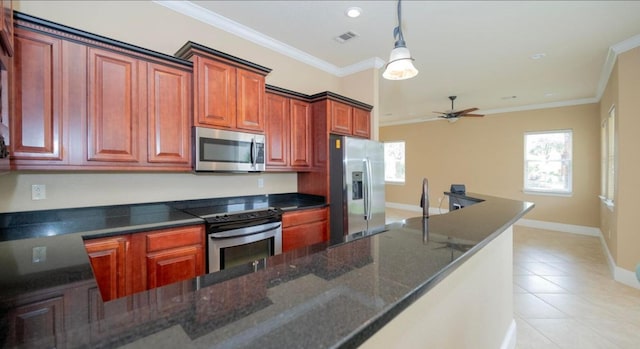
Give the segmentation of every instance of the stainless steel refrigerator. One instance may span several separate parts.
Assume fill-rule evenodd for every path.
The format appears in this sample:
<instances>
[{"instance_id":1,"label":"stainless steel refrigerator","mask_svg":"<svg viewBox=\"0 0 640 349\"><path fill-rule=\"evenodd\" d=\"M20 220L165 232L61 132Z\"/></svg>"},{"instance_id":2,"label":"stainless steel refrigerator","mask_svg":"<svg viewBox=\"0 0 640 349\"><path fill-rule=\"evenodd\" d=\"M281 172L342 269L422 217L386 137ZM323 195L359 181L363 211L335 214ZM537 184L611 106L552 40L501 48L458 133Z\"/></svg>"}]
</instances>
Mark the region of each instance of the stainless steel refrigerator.
<instances>
[{"instance_id":1,"label":"stainless steel refrigerator","mask_svg":"<svg viewBox=\"0 0 640 349\"><path fill-rule=\"evenodd\" d=\"M331 244L343 242L345 235L362 233L366 234L379 232L385 230L385 193L384 170L384 149L382 143L375 141L331 134L330 139L330 212Z\"/></svg>"}]
</instances>

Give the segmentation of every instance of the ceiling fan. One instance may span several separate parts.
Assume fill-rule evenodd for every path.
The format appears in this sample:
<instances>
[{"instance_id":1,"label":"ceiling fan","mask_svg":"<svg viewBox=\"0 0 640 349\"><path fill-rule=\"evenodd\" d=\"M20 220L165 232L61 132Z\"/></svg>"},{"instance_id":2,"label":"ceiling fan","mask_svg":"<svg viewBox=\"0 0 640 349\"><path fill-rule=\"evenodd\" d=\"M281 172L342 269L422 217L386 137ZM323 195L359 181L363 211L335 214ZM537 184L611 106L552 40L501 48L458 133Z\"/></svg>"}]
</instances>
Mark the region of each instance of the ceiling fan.
<instances>
[{"instance_id":1,"label":"ceiling fan","mask_svg":"<svg viewBox=\"0 0 640 349\"><path fill-rule=\"evenodd\" d=\"M477 108L470 108L458 111L454 110L454 101L456 98L456 96L450 96L448 97L451 101L451 110L447 112L438 112L434 111L434 113L440 114L439 117L453 121L457 120L460 117L482 117L485 115L477 114L472 114L470 113L479 109Z\"/></svg>"}]
</instances>

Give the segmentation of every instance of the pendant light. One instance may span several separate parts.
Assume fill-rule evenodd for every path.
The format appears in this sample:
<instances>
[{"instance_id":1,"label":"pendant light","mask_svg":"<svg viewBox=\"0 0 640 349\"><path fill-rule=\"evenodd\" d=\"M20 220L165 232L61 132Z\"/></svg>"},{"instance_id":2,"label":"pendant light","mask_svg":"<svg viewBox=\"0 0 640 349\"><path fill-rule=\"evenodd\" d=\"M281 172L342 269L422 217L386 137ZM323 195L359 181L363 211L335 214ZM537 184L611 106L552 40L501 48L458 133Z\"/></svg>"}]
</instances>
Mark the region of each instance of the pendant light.
<instances>
[{"instance_id":1,"label":"pendant light","mask_svg":"<svg viewBox=\"0 0 640 349\"><path fill-rule=\"evenodd\" d=\"M410 52L406 46L401 28L402 24L401 19L401 0L398 0L397 10L398 14L398 26L394 28L394 35L395 43L394 48L391 52L389 61L387 64L383 73L383 78L390 80L405 80L414 77L418 74L418 70L414 66L412 62L414 60L411 56Z\"/></svg>"}]
</instances>

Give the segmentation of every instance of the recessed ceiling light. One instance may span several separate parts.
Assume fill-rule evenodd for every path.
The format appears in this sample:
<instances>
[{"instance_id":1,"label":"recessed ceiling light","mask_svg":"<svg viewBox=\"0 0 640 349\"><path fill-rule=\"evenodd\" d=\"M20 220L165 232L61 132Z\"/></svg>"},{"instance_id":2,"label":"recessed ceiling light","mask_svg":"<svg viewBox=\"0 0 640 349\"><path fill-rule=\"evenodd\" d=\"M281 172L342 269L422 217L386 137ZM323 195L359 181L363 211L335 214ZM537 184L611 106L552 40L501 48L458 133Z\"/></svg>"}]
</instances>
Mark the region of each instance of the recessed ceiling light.
<instances>
[{"instance_id":1,"label":"recessed ceiling light","mask_svg":"<svg viewBox=\"0 0 640 349\"><path fill-rule=\"evenodd\" d=\"M543 58L547 55L544 53L537 53L530 56L530 58L534 60L538 60Z\"/></svg>"},{"instance_id":2,"label":"recessed ceiling light","mask_svg":"<svg viewBox=\"0 0 640 349\"><path fill-rule=\"evenodd\" d=\"M515 99L518 97L514 95L512 96L506 96L500 98L503 100Z\"/></svg>"},{"instance_id":3,"label":"recessed ceiling light","mask_svg":"<svg viewBox=\"0 0 640 349\"><path fill-rule=\"evenodd\" d=\"M356 18L360 16L362 12L362 9L358 7L351 7L347 9L345 13L348 17L352 18Z\"/></svg>"},{"instance_id":4,"label":"recessed ceiling light","mask_svg":"<svg viewBox=\"0 0 640 349\"><path fill-rule=\"evenodd\" d=\"M544 95L545 97L549 97L554 96L554 93L548 92L550 93L545 93Z\"/></svg>"}]
</instances>

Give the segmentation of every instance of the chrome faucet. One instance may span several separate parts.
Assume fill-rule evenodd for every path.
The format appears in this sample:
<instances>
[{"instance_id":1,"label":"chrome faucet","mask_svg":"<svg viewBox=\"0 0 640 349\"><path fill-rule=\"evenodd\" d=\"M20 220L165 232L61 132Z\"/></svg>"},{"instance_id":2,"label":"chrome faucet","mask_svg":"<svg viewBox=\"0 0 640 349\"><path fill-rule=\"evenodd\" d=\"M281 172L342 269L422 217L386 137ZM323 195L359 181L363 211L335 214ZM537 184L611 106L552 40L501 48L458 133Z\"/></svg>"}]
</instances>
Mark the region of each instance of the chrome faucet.
<instances>
[{"instance_id":1,"label":"chrome faucet","mask_svg":"<svg viewBox=\"0 0 640 349\"><path fill-rule=\"evenodd\" d=\"M427 178L423 178L422 191L420 206L422 207L423 215L423 217L429 217L429 193L428 182Z\"/></svg>"}]
</instances>

